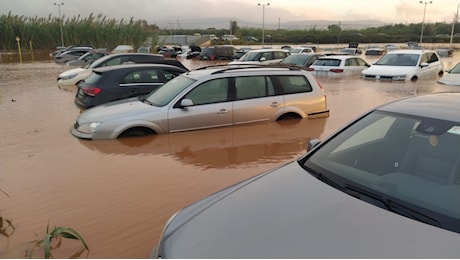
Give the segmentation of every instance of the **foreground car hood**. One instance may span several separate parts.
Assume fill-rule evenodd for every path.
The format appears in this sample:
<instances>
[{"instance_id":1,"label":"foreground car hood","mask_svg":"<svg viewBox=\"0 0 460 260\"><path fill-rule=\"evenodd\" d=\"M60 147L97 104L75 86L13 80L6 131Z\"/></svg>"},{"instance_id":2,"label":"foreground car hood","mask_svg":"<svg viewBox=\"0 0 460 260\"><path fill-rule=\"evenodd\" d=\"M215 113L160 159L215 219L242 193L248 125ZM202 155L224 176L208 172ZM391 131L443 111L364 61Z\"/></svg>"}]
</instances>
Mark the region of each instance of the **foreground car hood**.
<instances>
[{"instance_id":1,"label":"foreground car hood","mask_svg":"<svg viewBox=\"0 0 460 260\"><path fill-rule=\"evenodd\" d=\"M86 110L79 116L78 121L79 123L94 122L106 122L110 121L114 119L131 119L143 117L145 113L151 113L155 111L161 109L147 104L140 101L137 96L132 98L124 99L103 104Z\"/></svg>"},{"instance_id":2,"label":"foreground car hood","mask_svg":"<svg viewBox=\"0 0 460 260\"><path fill-rule=\"evenodd\" d=\"M281 168L229 188L180 211L165 229L163 242L160 247L160 256L164 258L341 258L454 258L460 256L460 234L437 228L387 211L347 195L321 182L300 168L297 162L293 162Z\"/></svg>"},{"instance_id":3,"label":"foreground car hood","mask_svg":"<svg viewBox=\"0 0 460 260\"><path fill-rule=\"evenodd\" d=\"M394 66L376 65L372 65L371 67L366 69L362 71L363 74L372 75L385 75L390 76L403 75L416 72L419 68L415 66Z\"/></svg>"},{"instance_id":4,"label":"foreground car hood","mask_svg":"<svg viewBox=\"0 0 460 260\"><path fill-rule=\"evenodd\" d=\"M449 74L445 74L442 78L438 80L438 83L447 85L460 86L460 74L457 73L453 74L447 73Z\"/></svg>"}]
</instances>

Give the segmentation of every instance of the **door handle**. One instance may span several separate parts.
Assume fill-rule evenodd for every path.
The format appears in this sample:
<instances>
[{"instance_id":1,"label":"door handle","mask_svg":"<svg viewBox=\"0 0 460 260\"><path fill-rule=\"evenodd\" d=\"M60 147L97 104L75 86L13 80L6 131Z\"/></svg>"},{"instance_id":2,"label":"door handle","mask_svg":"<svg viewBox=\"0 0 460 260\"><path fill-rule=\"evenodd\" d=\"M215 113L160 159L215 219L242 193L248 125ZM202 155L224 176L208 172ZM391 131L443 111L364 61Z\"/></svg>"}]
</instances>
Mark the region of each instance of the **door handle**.
<instances>
[{"instance_id":1,"label":"door handle","mask_svg":"<svg viewBox=\"0 0 460 260\"><path fill-rule=\"evenodd\" d=\"M216 113L219 115L224 115L228 113L229 111L226 109L221 109Z\"/></svg>"},{"instance_id":2,"label":"door handle","mask_svg":"<svg viewBox=\"0 0 460 260\"><path fill-rule=\"evenodd\" d=\"M279 104L278 102L272 102L270 105L271 107L276 108L280 105Z\"/></svg>"}]
</instances>

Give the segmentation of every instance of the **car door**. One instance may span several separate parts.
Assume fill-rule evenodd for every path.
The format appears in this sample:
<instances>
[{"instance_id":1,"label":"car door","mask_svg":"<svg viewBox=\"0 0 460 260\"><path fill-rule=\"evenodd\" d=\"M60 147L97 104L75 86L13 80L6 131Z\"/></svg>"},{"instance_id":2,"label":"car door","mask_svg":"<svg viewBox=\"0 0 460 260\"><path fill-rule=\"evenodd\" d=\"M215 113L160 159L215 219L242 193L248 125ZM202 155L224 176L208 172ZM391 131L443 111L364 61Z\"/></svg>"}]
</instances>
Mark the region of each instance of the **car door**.
<instances>
[{"instance_id":1,"label":"car door","mask_svg":"<svg viewBox=\"0 0 460 260\"><path fill-rule=\"evenodd\" d=\"M421 67L421 70L419 78L425 79L430 78L436 77L439 71L442 71L441 64L439 59L437 55L433 52L428 52L423 54L420 61L420 66L422 63L426 63L429 65L426 67Z\"/></svg>"},{"instance_id":2,"label":"car door","mask_svg":"<svg viewBox=\"0 0 460 260\"><path fill-rule=\"evenodd\" d=\"M124 98L134 97L147 94L155 90L164 84L164 71L160 68L138 68L140 69L133 70L123 75L119 80L118 89L116 90L117 99Z\"/></svg>"},{"instance_id":3,"label":"car door","mask_svg":"<svg viewBox=\"0 0 460 260\"><path fill-rule=\"evenodd\" d=\"M233 114L232 109L232 104L229 80L228 78L220 78L218 79L214 79L201 83L187 93L184 94L169 110L168 116L169 130L171 132L183 131L232 125L232 118ZM180 105L181 101L187 99L194 104L184 107Z\"/></svg>"},{"instance_id":4,"label":"car door","mask_svg":"<svg viewBox=\"0 0 460 260\"><path fill-rule=\"evenodd\" d=\"M364 70L365 67L359 62L358 58L347 58L345 62L345 71L347 75L359 75L362 70Z\"/></svg>"},{"instance_id":5,"label":"car door","mask_svg":"<svg viewBox=\"0 0 460 260\"><path fill-rule=\"evenodd\" d=\"M280 110L284 109L284 101L283 96L276 95L273 82L269 76L243 76L234 78L235 94L235 100L233 104L233 124L240 124L256 122L268 121Z\"/></svg>"}]
</instances>

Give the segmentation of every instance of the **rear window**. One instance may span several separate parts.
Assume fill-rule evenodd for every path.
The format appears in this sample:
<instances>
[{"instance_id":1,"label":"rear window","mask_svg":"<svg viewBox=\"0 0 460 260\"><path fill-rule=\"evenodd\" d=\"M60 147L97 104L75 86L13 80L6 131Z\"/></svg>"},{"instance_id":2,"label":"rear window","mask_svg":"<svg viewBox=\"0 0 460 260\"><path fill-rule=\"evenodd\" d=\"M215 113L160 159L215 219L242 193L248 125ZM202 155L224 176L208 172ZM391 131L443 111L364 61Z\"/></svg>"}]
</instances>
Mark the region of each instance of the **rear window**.
<instances>
[{"instance_id":1,"label":"rear window","mask_svg":"<svg viewBox=\"0 0 460 260\"><path fill-rule=\"evenodd\" d=\"M93 72L92 72L89 76L84 79L84 82L90 84L96 84L102 76L102 74L101 73Z\"/></svg>"},{"instance_id":2,"label":"rear window","mask_svg":"<svg viewBox=\"0 0 460 260\"><path fill-rule=\"evenodd\" d=\"M312 92L312 87L310 83L306 77L301 75L288 75L284 76L277 76L277 78L281 85L285 94L291 94L307 92Z\"/></svg>"},{"instance_id":3,"label":"rear window","mask_svg":"<svg viewBox=\"0 0 460 260\"><path fill-rule=\"evenodd\" d=\"M341 62L341 60L337 59L320 59L316 61L315 61L313 65L318 66L324 66L339 67Z\"/></svg>"}]
</instances>

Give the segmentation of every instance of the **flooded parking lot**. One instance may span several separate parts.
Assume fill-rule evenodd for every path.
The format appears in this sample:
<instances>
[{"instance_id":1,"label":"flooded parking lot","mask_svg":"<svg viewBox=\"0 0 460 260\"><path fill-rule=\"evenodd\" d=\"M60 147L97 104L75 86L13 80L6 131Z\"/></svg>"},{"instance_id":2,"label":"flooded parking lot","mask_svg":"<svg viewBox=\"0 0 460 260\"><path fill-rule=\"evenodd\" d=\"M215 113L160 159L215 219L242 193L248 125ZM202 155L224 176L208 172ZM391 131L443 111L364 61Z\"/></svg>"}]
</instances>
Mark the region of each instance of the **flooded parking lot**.
<instances>
[{"instance_id":1,"label":"flooded parking lot","mask_svg":"<svg viewBox=\"0 0 460 260\"><path fill-rule=\"evenodd\" d=\"M11 220L17 228L9 240L0 236L0 258L24 258L26 250L32 247L30 241L43 237L47 225L72 227L83 236L90 248L89 258L147 258L167 219L176 211L194 201L237 182L295 159L304 153L308 140L315 138L322 139L358 115L373 107L398 98L419 94L449 90L460 91L458 87L448 87L439 85L433 80L399 83L365 81L358 78L333 79L325 77L318 78L326 93L330 112L329 118L230 127L118 140L96 141L78 140L68 132L80 111L73 103L75 89L58 89L56 83L56 76L67 68L49 61L18 64L0 64L0 189L9 195L0 194L0 215ZM57 258L68 258L82 246L74 241L64 240L62 246L53 254ZM442 58L446 68L453 66L460 58L457 53L454 57ZM187 67L195 68L205 64L197 61L182 60Z\"/></svg>"}]
</instances>

